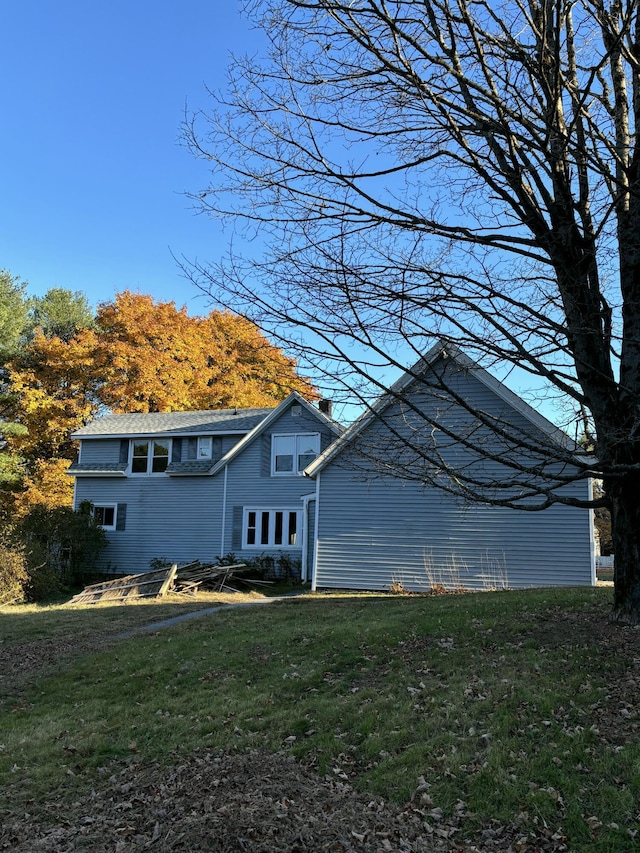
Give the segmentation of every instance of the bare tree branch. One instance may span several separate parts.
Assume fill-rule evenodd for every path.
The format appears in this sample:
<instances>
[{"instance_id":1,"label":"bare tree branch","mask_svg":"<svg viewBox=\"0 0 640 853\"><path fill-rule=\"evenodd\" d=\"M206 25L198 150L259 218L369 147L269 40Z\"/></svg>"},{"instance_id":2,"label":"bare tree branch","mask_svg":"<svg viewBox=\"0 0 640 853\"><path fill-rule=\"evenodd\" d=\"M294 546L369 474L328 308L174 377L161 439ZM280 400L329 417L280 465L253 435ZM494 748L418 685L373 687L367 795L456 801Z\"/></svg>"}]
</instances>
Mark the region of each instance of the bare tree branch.
<instances>
[{"instance_id":1,"label":"bare tree branch","mask_svg":"<svg viewBox=\"0 0 640 853\"><path fill-rule=\"evenodd\" d=\"M390 373L419 358L437 340L458 345L484 366L519 369L573 402L575 439L582 438L596 454L588 459L572 443L550 442L542 434L507 426L463 399L441 378L428 390L467 413L466 426L448 433L439 420L402 401L414 431L397 430L397 472L465 497L530 509L568 500L568 484L595 473L603 479L612 514L617 563L616 606L619 615L640 619L640 154L636 132L640 123L640 17L638 0L251 0L245 10L270 39L266 59L239 58L231 65L227 91L211 95L214 110L185 116L183 142L211 166L211 183L192 197L200 211L245 225L244 239L260 239L260 258L184 266L186 273L218 302L250 317L278 341L295 347L302 367L313 370L333 391L372 407L375 394L388 390ZM477 462L462 471L450 468L441 442L460 442ZM499 459L510 471L500 482L479 472Z\"/></svg>"}]
</instances>

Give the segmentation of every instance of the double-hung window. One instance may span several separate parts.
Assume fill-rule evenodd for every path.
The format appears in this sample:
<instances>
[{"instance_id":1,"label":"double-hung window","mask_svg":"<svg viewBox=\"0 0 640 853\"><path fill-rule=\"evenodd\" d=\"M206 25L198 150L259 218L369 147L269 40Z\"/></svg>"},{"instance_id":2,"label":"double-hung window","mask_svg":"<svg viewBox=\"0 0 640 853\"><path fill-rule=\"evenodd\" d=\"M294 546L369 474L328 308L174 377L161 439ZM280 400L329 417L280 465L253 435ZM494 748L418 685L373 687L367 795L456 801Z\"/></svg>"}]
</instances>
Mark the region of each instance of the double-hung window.
<instances>
[{"instance_id":1,"label":"double-hung window","mask_svg":"<svg viewBox=\"0 0 640 853\"><path fill-rule=\"evenodd\" d=\"M168 466L170 453L170 440L152 440L143 439L132 441L131 473L147 475L150 474L159 474L164 472Z\"/></svg>"},{"instance_id":2,"label":"double-hung window","mask_svg":"<svg viewBox=\"0 0 640 853\"><path fill-rule=\"evenodd\" d=\"M305 468L318 456L320 449L320 436L316 433L299 433L295 434L272 435L272 457L271 472L273 476L288 475L297 475L302 474Z\"/></svg>"},{"instance_id":3,"label":"double-hung window","mask_svg":"<svg viewBox=\"0 0 640 853\"><path fill-rule=\"evenodd\" d=\"M92 512L96 524L106 530L116 530L116 504L108 504L106 505L93 505Z\"/></svg>"},{"instance_id":4,"label":"double-hung window","mask_svg":"<svg viewBox=\"0 0 640 853\"><path fill-rule=\"evenodd\" d=\"M289 509L261 509L245 508L243 528L243 547L254 548L272 547L277 548L289 548L300 547L302 514L299 510Z\"/></svg>"},{"instance_id":5,"label":"double-hung window","mask_svg":"<svg viewBox=\"0 0 640 853\"><path fill-rule=\"evenodd\" d=\"M212 450L213 440L211 436L204 436L202 437L198 437L197 444L197 459L212 459Z\"/></svg>"}]
</instances>

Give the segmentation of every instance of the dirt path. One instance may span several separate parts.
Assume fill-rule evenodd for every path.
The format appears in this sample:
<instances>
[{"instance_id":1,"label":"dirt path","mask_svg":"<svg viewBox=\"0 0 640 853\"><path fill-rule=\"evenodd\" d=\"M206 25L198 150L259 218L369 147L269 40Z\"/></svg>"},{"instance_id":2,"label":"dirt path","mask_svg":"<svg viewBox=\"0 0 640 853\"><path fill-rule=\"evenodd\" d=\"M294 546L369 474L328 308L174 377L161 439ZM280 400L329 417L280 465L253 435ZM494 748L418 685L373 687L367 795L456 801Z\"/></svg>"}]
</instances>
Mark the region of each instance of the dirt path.
<instances>
[{"instance_id":1,"label":"dirt path","mask_svg":"<svg viewBox=\"0 0 640 853\"><path fill-rule=\"evenodd\" d=\"M113 639L124 639L140 633L148 632L152 632L184 622L192 619L211 615L223 610L235 609L239 608L270 604L277 601L282 601L305 594L301 592L297 592L279 596L275 596L268 598L249 600L233 604L223 604L182 614L163 620L145 625L140 626L125 632L115 635Z\"/></svg>"}]
</instances>

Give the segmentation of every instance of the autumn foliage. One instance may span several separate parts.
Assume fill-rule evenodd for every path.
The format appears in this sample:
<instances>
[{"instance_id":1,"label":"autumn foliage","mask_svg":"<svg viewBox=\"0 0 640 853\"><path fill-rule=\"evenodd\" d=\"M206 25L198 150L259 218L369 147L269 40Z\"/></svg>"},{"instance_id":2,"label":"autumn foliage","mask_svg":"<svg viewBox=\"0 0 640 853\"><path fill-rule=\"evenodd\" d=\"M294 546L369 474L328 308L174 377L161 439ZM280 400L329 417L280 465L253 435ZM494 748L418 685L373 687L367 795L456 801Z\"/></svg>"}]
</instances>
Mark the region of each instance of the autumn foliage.
<instances>
[{"instance_id":1,"label":"autumn foliage","mask_svg":"<svg viewBox=\"0 0 640 853\"><path fill-rule=\"evenodd\" d=\"M32 505L62 506L71 504L71 480L64 472L76 450L69 434L102 411L123 412L151 412L239 407L265 407L277 404L294 389L310 400L318 397L309 381L297 375L295 361L269 342L252 323L231 313L214 311L204 317L192 317L172 302L155 302L151 296L124 292L99 307L92 328L83 328L65 339L36 330L30 341L8 365L10 385L15 404L14 418L28 430L10 439L12 447L28 466L22 494L16 498L16 510L24 514Z\"/></svg>"},{"instance_id":2,"label":"autumn foliage","mask_svg":"<svg viewBox=\"0 0 640 853\"><path fill-rule=\"evenodd\" d=\"M70 465L70 460L66 458L45 459L35 461L25 475L21 490L15 494L13 504L13 516L14 520L20 520L27 516L34 507L52 508L57 507L71 507L73 502L73 479L65 473Z\"/></svg>"},{"instance_id":3,"label":"autumn foliage","mask_svg":"<svg viewBox=\"0 0 640 853\"><path fill-rule=\"evenodd\" d=\"M177 309L174 303L155 303L150 296L125 292L117 296L114 302L101 305L96 318L97 331L84 333L94 340L94 361L103 378L98 393L101 403L114 412L150 412L238 407L261 407L276 404L295 389L307 397L314 397L312 384L296 375L295 362L267 340L252 323L229 312L212 312L206 317L189 317L185 308Z\"/></svg>"},{"instance_id":4,"label":"autumn foliage","mask_svg":"<svg viewBox=\"0 0 640 853\"><path fill-rule=\"evenodd\" d=\"M27 433L11 443L28 459L48 459L59 456L72 458L75 450L69 436L70 431L85 423L97 411L99 403L96 394L100 379L95 368L93 345L87 338L90 333L82 331L67 343L58 337L48 338L38 331L32 342L10 365L10 383L17 402L16 417L27 429Z\"/></svg>"}]
</instances>

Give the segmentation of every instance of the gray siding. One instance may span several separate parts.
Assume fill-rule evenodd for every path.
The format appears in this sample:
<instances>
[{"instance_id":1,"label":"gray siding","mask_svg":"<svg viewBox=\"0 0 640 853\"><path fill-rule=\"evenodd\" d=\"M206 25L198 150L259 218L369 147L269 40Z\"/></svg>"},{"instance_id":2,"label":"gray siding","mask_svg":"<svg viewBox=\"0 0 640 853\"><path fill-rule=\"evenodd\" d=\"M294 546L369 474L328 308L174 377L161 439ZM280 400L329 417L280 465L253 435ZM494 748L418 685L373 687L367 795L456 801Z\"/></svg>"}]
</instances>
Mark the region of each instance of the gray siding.
<instances>
[{"instance_id":1,"label":"gray siding","mask_svg":"<svg viewBox=\"0 0 640 853\"><path fill-rule=\"evenodd\" d=\"M515 410L467 371L456 369L448 375L447 381L454 394L467 400L470 405L505 430L501 437L470 412L438 390L433 392L421 385L411 388L408 403L394 402L380 418L373 421L332 463L368 480L400 470L404 479L451 486L451 471L463 482L466 477L485 486L485 494L492 498L513 497L523 492L517 481L522 481L521 473L506 464L511 459L533 470L544 464L545 470L552 471L554 463L546 458L552 440L528 421L521 412ZM520 439L527 441L528 451L513 449ZM424 448L424 455L420 454L416 447ZM482 448L483 452L476 451L473 447Z\"/></svg>"},{"instance_id":2,"label":"gray siding","mask_svg":"<svg viewBox=\"0 0 640 853\"><path fill-rule=\"evenodd\" d=\"M267 454L270 462L270 444L272 435L307 432L320 433L322 447L332 439L332 431L302 408L301 416L293 417L288 410L267 430L259 436L239 455L228 465L227 492L227 507L225 531L225 552L233 551L240 558L249 558L264 554L277 556L283 549L257 547L243 550L233 546L237 544L233 536L233 507L250 507L263 510L281 508L303 511L302 497L314 490L314 482L303 476L270 476L266 461ZM302 532L299 531L298 539L301 547L284 549L293 558L302 559Z\"/></svg>"},{"instance_id":3,"label":"gray siding","mask_svg":"<svg viewBox=\"0 0 640 853\"><path fill-rule=\"evenodd\" d=\"M225 455L228 452L241 440L242 436L222 436L221 441L221 456Z\"/></svg>"},{"instance_id":4,"label":"gray siding","mask_svg":"<svg viewBox=\"0 0 640 853\"><path fill-rule=\"evenodd\" d=\"M320 500L316 581L317 587L385 590L396 580L409 589L426 590L435 583L451 587L461 585L473 589L551 585L588 585L592 583L589 511L557 505L541 512L529 512L477 505L465 505L443 492L433 488L424 490L417 484L391 479L378 479L368 483L351 479L346 471L329 467L320 475Z\"/></svg>"},{"instance_id":5,"label":"gray siding","mask_svg":"<svg viewBox=\"0 0 640 853\"><path fill-rule=\"evenodd\" d=\"M317 587L383 590L395 580L410 589L425 590L434 584L475 588L592 584L593 580L590 511L558 505L543 511L531 512L464 502L436 487L385 474L385 459L398 459L404 452L407 469L424 464L394 443L382 421L376 421L320 472L318 548L315 579ZM435 436L444 463L502 483L510 473L496 460L483 460L437 430ZM462 371L455 378L457 392L481 408L531 432L530 423L474 377ZM467 412L419 390L411 400L438 413L440 421L462 432L473 429L475 439L493 440ZM389 412L394 428L414 431L414 435L430 441L432 432L411 412L396 404ZM564 487L567 493L587 500L589 484L585 481ZM430 474L437 480L438 474L431 469Z\"/></svg>"},{"instance_id":6,"label":"gray siding","mask_svg":"<svg viewBox=\"0 0 640 853\"><path fill-rule=\"evenodd\" d=\"M174 563L198 559L207 562L234 550L241 557L254 557L264 553L278 554L282 549L248 549L244 552L233 545L234 508L249 506L260 509L283 508L303 511L301 497L314 489L313 482L302 476L281 477L261 476L265 441L269 448L272 433L312 432L321 433L321 447L325 447L332 436L331 429L301 407L301 416L293 417L288 409L264 436L252 442L229 464L226 475L224 468L215 476L173 476L77 477L75 506L86 500L96 504L126 504L125 530L107 531L108 544L96 568L128 573L147 570L151 559L164 558ZM119 462L120 439L83 440L82 462L92 463ZM224 454L236 445L242 436L223 436L219 446ZM301 548L285 550L293 558L301 558ZM227 490L226 505L223 511L225 484ZM298 539L302 543L302 530Z\"/></svg>"},{"instance_id":7,"label":"gray siding","mask_svg":"<svg viewBox=\"0 0 640 853\"><path fill-rule=\"evenodd\" d=\"M303 406L299 406L300 410L299 416L293 416L291 413L292 406L290 406L270 427L265 433L270 434L306 432L320 433L324 435L331 436L332 434L329 428L310 413Z\"/></svg>"},{"instance_id":8,"label":"gray siding","mask_svg":"<svg viewBox=\"0 0 640 853\"><path fill-rule=\"evenodd\" d=\"M172 562L184 562L196 559L209 562L220 554L222 511L222 477L173 478L165 476L117 478L78 478L76 482L76 507L85 499L97 504L126 503L126 524L124 530L107 531L108 546L102 554L98 568L127 573L148 570L150 559L165 558Z\"/></svg>"},{"instance_id":9,"label":"gray siding","mask_svg":"<svg viewBox=\"0 0 640 853\"><path fill-rule=\"evenodd\" d=\"M106 463L118 463L120 460L120 438L115 439L103 439L85 440L81 441L80 460L83 464Z\"/></svg>"}]
</instances>

